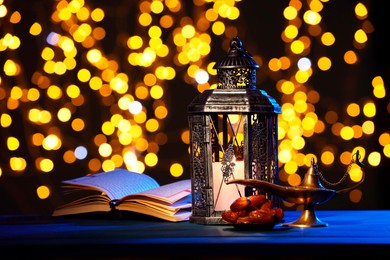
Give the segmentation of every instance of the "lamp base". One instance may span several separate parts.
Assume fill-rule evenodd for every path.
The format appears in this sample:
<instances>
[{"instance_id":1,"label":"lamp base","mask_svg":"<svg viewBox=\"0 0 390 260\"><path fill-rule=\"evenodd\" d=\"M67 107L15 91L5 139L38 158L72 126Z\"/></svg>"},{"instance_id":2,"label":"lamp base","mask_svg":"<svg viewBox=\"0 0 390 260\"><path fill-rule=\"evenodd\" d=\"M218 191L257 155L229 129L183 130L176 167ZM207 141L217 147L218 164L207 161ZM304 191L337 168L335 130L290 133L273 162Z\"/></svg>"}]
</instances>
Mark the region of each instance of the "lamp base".
<instances>
[{"instance_id":1,"label":"lamp base","mask_svg":"<svg viewBox=\"0 0 390 260\"><path fill-rule=\"evenodd\" d=\"M305 228L312 227L324 227L328 226L328 224L322 221L317 218L315 213L314 208L310 209L304 209L300 217L296 221L289 223L285 223L281 224L282 226L295 227Z\"/></svg>"}]
</instances>

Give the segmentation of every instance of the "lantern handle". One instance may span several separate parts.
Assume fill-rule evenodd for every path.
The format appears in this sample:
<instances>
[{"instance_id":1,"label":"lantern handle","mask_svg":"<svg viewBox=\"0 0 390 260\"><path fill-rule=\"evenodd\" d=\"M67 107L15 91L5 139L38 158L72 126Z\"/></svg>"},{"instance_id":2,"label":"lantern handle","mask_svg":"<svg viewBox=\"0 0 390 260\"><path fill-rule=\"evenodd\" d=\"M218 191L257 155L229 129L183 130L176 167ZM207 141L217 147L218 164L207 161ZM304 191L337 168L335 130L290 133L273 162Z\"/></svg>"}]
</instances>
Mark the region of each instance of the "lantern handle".
<instances>
[{"instance_id":1,"label":"lantern handle","mask_svg":"<svg viewBox=\"0 0 390 260\"><path fill-rule=\"evenodd\" d=\"M242 55L246 55L247 57L252 58L252 56L243 46L241 39L237 36L236 36L231 40L230 45L230 53L232 54L236 52L240 53Z\"/></svg>"}]
</instances>

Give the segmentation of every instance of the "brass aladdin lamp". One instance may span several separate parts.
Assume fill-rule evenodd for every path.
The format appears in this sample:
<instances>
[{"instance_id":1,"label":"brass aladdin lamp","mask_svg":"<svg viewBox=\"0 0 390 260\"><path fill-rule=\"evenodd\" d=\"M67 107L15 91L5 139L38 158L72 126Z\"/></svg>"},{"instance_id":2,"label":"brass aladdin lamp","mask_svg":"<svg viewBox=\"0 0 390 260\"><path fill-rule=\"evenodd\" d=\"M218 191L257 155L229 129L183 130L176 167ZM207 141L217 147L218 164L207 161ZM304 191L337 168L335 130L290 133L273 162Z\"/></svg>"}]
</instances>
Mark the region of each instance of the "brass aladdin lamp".
<instances>
[{"instance_id":1,"label":"brass aladdin lamp","mask_svg":"<svg viewBox=\"0 0 390 260\"><path fill-rule=\"evenodd\" d=\"M284 186L260 180L248 179L241 179L229 180L226 184L241 184L249 187L253 187L278 196L283 200L300 205L303 205L303 211L299 219L291 223L282 223L281 226L300 227L304 228L311 227L321 227L328 226L328 224L323 222L316 217L315 210L315 206L325 203L339 194L345 193L358 187L364 181L366 172L364 164L360 162L359 150L356 153L356 159L352 159L347 171L338 183L331 183L327 182L319 171L316 163L312 160L311 165L299 186ZM324 188L320 181L320 178L327 183L336 185L342 182L347 177L350 166L355 163L362 168L363 175L361 180L351 187L338 190Z\"/></svg>"}]
</instances>

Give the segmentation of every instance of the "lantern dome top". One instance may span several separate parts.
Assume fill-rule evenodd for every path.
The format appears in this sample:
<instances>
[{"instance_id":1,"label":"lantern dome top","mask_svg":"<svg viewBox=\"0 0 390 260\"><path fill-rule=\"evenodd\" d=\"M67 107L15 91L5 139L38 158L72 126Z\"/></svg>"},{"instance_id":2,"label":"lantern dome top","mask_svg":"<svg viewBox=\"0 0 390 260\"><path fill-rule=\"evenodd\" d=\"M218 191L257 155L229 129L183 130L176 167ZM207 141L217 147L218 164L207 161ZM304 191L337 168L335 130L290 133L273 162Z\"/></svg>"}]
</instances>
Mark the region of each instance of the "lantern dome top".
<instances>
[{"instance_id":1,"label":"lantern dome top","mask_svg":"<svg viewBox=\"0 0 390 260\"><path fill-rule=\"evenodd\" d=\"M231 40L229 52L225 58L215 64L213 68L217 70L217 78L218 82L217 87L219 89L256 89L256 70L259 66L248 52L243 47L241 40L236 36Z\"/></svg>"},{"instance_id":2,"label":"lantern dome top","mask_svg":"<svg viewBox=\"0 0 390 260\"><path fill-rule=\"evenodd\" d=\"M217 79L218 81L217 88L205 90L199 95L193 99L188 108L188 113L258 113L281 114L281 109L278 103L267 92L256 87L256 69L260 67L253 59L251 55L242 47L242 42L238 37L234 37L230 44L231 47L226 58L219 62L213 67L217 69Z\"/></svg>"},{"instance_id":3,"label":"lantern dome top","mask_svg":"<svg viewBox=\"0 0 390 260\"><path fill-rule=\"evenodd\" d=\"M255 62L250 53L246 51L242 44L242 41L236 36L231 40L230 44L230 48L228 53L226 57L214 65L213 69L222 69L243 68L252 68L256 69L260 66Z\"/></svg>"}]
</instances>

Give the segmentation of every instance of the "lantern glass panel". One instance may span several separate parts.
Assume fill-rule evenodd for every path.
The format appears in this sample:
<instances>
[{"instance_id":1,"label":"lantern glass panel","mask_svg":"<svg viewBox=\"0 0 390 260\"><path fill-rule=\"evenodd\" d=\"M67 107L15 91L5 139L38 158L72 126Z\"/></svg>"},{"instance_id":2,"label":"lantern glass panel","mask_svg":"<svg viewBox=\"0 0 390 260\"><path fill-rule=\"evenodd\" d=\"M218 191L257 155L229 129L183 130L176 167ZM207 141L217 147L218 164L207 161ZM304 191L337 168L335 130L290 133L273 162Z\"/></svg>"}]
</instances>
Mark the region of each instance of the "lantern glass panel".
<instances>
[{"instance_id":1,"label":"lantern glass panel","mask_svg":"<svg viewBox=\"0 0 390 260\"><path fill-rule=\"evenodd\" d=\"M226 182L231 179L245 179L245 173L243 157L244 137L244 116L241 114L216 114L212 116L210 114L210 125L212 145L212 159L213 191L215 210L218 211L229 209L230 204L238 197L244 196L244 187L240 185L225 185Z\"/></svg>"}]
</instances>

